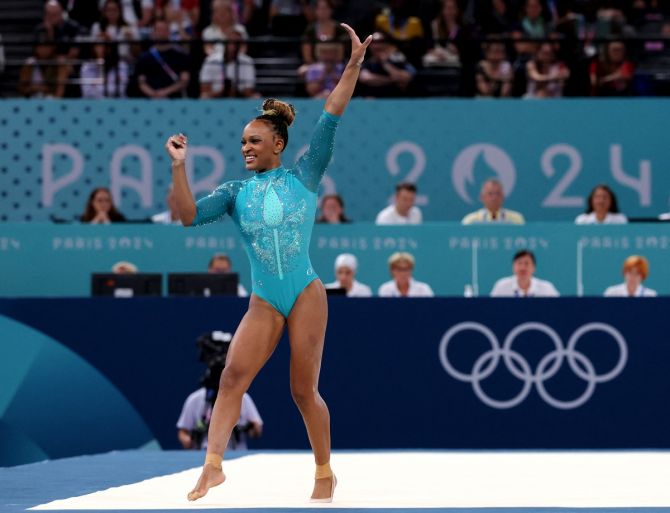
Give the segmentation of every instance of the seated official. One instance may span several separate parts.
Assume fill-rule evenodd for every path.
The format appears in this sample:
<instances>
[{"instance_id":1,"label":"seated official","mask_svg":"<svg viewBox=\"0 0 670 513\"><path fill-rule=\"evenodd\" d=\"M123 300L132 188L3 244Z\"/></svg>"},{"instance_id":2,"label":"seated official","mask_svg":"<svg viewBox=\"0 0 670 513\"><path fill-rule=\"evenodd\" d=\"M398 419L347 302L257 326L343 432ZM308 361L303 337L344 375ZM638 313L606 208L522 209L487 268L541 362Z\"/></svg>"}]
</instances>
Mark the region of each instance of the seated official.
<instances>
[{"instance_id":1,"label":"seated official","mask_svg":"<svg viewBox=\"0 0 670 513\"><path fill-rule=\"evenodd\" d=\"M534 277L536 266L536 260L534 255L531 251L525 250L521 250L514 255L513 260L513 276L500 279L495 284L491 292L491 297L559 297L559 293L552 283Z\"/></svg>"},{"instance_id":2,"label":"seated official","mask_svg":"<svg viewBox=\"0 0 670 513\"><path fill-rule=\"evenodd\" d=\"M604 184L600 184L593 189L588 198L586 211L575 219L575 224L624 224L628 222L627 217L619 211L618 202L615 194L610 187Z\"/></svg>"},{"instance_id":3,"label":"seated official","mask_svg":"<svg viewBox=\"0 0 670 513\"><path fill-rule=\"evenodd\" d=\"M417 188L415 184L411 183L401 183L396 186L396 191L393 204L388 206L379 212L376 218L376 224L382 225L421 224L423 219L421 210L415 204L417 192Z\"/></svg>"},{"instance_id":4,"label":"seated official","mask_svg":"<svg viewBox=\"0 0 670 513\"><path fill-rule=\"evenodd\" d=\"M232 261L226 254L218 253L213 255L208 264L208 273L213 274L227 274L232 272ZM237 297L248 297L249 295L244 286L238 282Z\"/></svg>"},{"instance_id":5,"label":"seated official","mask_svg":"<svg viewBox=\"0 0 670 513\"><path fill-rule=\"evenodd\" d=\"M480 193L480 200L485 207L465 216L462 220L462 224L467 225L472 224L487 223L525 224L523 215L515 211L503 208L505 197L502 183L498 180L494 179L488 179L482 186Z\"/></svg>"},{"instance_id":6,"label":"seated official","mask_svg":"<svg viewBox=\"0 0 670 513\"><path fill-rule=\"evenodd\" d=\"M653 297L657 296L657 292L642 285L648 276L649 272L649 266L648 261L644 257L637 255L632 255L625 260L622 271L624 278L624 283L608 287L604 293L605 297Z\"/></svg>"},{"instance_id":7,"label":"seated official","mask_svg":"<svg viewBox=\"0 0 670 513\"><path fill-rule=\"evenodd\" d=\"M415 267L415 259L411 254L404 252L395 252L388 260L389 269L393 279L383 284L379 287L378 294L381 297L433 297L434 293L431 287L427 284L413 279L412 275Z\"/></svg>"},{"instance_id":8,"label":"seated official","mask_svg":"<svg viewBox=\"0 0 670 513\"><path fill-rule=\"evenodd\" d=\"M357 281L355 278L357 273L358 265L357 258L352 254L345 253L339 255L335 261L335 269L336 281L324 285L326 289L333 289L342 288L346 290L347 297L372 297L372 292L370 287Z\"/></svg>"}]
</instances>

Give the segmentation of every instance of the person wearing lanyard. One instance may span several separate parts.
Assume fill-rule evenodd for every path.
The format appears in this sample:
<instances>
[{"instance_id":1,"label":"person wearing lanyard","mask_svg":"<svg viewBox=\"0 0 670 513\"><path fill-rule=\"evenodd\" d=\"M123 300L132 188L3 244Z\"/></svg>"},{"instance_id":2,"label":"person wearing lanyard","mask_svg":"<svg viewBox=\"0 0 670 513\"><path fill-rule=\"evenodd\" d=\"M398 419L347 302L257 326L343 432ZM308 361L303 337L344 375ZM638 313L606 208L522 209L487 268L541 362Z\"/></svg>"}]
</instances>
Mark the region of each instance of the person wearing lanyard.
<instances>
[{"instance_id":1,"label":"person wearing lanyard","mask_svg":"<svg viewBox=\"0 0 670 513\"><path fill-rule=\"evenodd\" d=\"M639 255L631 255L624 262L622 272L624 276L624 283L608 287L604 293L605 297L653 297L657 296L657 292L642 285L648 276L649 272L649 265L647 259Z\"/></svg>"},{"instance_id":2,"label":"person wearing lanyard","mask_svg":"<svg viewBox=\"0 0 670 513\"><path fill-rule=\"evenodd\" d=\"M471 213L465 216L462 220L463 225L486 223L491 223L524 224L525 222L523 215L515 211L503 208L505 197L503 186L499 180L495 179L488 179L482 186L480 194L480 199L484 208Z\"/></svg>"},{"instance_id":3,"label":"person wearing lanyard","mask_svg":"<svg viewBox=\"0 0 670 513\"><path fill-rule=\"evenodd\" d=\"M500 279L495 284L491 292L491 297L556 297L560 295L552 283L548 281L538 279L533 276L536 269L536 260L534 255L531 251L525 250L521 250L514 255L513 260L513 276Z\"/></svg>"}]
</instances>

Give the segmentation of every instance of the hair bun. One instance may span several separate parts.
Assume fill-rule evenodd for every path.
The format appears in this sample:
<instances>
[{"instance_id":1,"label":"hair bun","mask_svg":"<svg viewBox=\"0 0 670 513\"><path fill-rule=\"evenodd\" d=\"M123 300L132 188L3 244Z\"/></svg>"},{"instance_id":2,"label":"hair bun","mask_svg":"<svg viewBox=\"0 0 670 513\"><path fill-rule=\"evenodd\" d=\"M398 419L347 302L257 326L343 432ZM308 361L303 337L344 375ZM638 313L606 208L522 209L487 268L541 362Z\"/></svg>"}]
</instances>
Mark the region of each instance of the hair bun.
<instances>
[{"instance_id":1,"label":"hair bun","mask_svg":"<svg viewBox=\"0 0 670 513\"><path fill-rule=\"evenodd\" d=\"M293 105L276 99L271 98L265 100L262 105L262 115L279 117L285 122L287 126L291 126L296 116L296 111Z\"/></svg>"}]
</instances>

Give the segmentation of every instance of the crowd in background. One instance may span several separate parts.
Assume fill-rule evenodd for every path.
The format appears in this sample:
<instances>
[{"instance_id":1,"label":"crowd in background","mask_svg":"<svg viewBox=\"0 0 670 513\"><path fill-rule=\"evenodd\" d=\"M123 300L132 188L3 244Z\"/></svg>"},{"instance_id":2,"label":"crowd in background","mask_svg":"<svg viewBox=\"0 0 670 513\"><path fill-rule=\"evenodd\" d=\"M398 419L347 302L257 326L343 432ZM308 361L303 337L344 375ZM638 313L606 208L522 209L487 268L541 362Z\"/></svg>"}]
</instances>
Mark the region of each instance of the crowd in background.
<instances>
[{"instance_id":1,"label":"crowd in background","mask_svg":"<svg viewBox=\"0 0 670 513\"><path fill-rule=\"evenodd\" d=\"M357 94L366 97L393 97L430 94L491 97L624 96L634 94L665 94L663 87L651 89L645 74L636 73L637 68L647 69L667 64L670 59L670 5L659 0L336 0L50 0L45 3L43 21L35 30L34 55L25 62L20 75L19 94L29 97L83 97L90 98L135 96L152 98L257 96L255 58L297 56L302 64L292 71L301 85L295 93L324 98L339 80L345 60L347 37L339 22L349 22L360 34L374 33L374 39L361 73Z\"/></svg>"}]
</instances>

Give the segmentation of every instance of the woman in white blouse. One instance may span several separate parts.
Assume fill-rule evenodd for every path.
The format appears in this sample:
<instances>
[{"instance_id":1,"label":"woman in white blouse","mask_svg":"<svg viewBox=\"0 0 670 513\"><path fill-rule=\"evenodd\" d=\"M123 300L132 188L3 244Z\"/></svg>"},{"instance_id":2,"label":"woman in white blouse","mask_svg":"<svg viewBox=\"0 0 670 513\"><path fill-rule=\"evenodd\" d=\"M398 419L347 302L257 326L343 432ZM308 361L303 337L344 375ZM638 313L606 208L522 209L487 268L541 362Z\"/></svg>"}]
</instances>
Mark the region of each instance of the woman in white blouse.
<instances>
[{"instance_id":1,"label":"woman in white blouse","mask_svg":"<svg viewBox=\"0 0 670 513\"><path fill-rule=\"evenodd\" d=\"M609 297L652 297L657 296L657 292L644 286L643 283L647 277L649 272L649 266L648 261L644 257L637 255L632 255L625 260L623 267L624 283L612 286L606 289L604 296Z\"/></svg>"},{"instance_id":2,"label":"woman in white blouse","mask_svg":"<svg viewBox=\"0 0 670 513\"><path fill-rule=\"evenodd\" d=\"M381 297L433 297L434 293L431 287L426 283L415 280L412 276L415 265L415 260L413 256L406 252L395 252L388 260L389 269L393 279L383 284L379 287L378 294Z\"/></svg>"},{"instance_id":3,"label":"woman in white blouse","mask_svg":"<svg viewBox=\"0 0 670 513\"><path fill-rule=\"evenodd\" d=\"M628 222L627 217L619 211L617 200L613 191L606 184L600 184L593 189L590 194L588 200L588 206L586 212L578 216L575 220L575 224L624 224Z\"/></svg>"}]
</instances>

